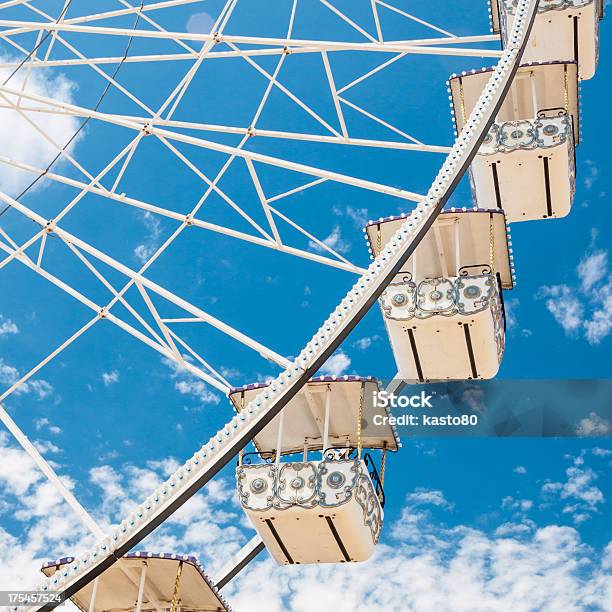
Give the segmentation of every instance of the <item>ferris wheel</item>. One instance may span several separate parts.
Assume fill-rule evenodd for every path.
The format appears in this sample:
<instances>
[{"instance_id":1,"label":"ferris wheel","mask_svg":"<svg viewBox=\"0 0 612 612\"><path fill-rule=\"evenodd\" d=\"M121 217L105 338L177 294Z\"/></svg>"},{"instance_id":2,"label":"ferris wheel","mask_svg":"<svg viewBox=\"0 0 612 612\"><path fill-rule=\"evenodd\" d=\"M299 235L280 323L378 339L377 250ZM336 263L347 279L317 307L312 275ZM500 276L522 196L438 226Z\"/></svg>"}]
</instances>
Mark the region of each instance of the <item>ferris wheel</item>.
<instances>
[{"instance_id":1,"label":"ferris wheel","mask_svg":"<svg viewBox=\"0 0 612 612\"><path fill-rule=\"evenodd\" d=\"M504 293L516 284L510 223L559 218L570 213L574 192L576 147L580 141L579 82L596 74L601 0L490 0L491 33L455 34L451 25L387 0L299 2L220 2L194 14L195 0L90 2L0 1L0 110L28 146L6 140L0 162L5 189L0 190L0 271L19 269L68 296L89 318L0 392L0 418L99 542L88 553L47 562L39 590L49 595L31 604L33 609L53 608L66 596L81 609L231 609L219 591L264 548L279 564L352 563L371 558L383 530L385 457L401 447L396 429L387 423L373 428L373 398L382 385L370 375L334 375L321 369L370 309L383 319L398 381L423 382L495 378L506 343ZM3 406L39 372L99 326L111 326L227 398L226 424L162 485L107 534L87 512ZM236 496L258 535L213 580L195 558L179 553L135 552L135 547L236 458ZM310 275L324 275L327 293L316 296L330 313L307 342L293 332L301 316L298 305L254 273L268 269L299 286L291 297L298 301ZM352 214L360 222L372 262L367 268L349 258L337 223L350 209L337 210L338 201L364 202L381 215L373 220ZM260 360L276 369L268 381L236 380L219 366L215 343L225 343L236 359ZM451 113L430 117L418 94L446 65L439 58L452 58L458 68L443 85ZM212 271L235 266L241 274L219 301L207 301L197 278L202 266ZM446 206L465 175L474 206ZM281 326L291 350L270 349L266 330ZM472 67L475 58L494 67L460 69L461 61Z\"/></svg>"}]
</instances>

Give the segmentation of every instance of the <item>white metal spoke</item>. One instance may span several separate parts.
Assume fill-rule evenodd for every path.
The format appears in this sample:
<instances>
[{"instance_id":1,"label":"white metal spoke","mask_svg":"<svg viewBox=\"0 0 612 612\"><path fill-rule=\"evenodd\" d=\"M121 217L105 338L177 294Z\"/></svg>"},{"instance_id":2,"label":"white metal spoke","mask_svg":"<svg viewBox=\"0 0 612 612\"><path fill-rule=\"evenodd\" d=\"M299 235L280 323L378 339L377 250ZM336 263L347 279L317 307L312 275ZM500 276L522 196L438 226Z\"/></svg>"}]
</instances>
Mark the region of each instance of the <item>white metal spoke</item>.
<instances>
[{"instance_id":1,"label":"white metal spoke","mask_svg":"<svg viewBox=\"0 0 612 612\"><path fill-rule=\"evenodd\" d=\"M369 40L375 42L376 39L372 36L364 29L339 10L327 0L320 0L320 2L344 21L350 25L350 26Z\"/></svg>"},{"instance_id":2,"label":"white metal spoke","mask_svg":"<svg viewBox=\"0 0 612 612\"><path fill-rule=\"evenodd\" d=\"M79 249L88 253L97 259L117 270L134 282L138 281L145 287L186 311L200 318L214 327L256 351L272 361L286 367L288 360L278 354L207 313L162 287L156 283L138 273L63 229L57 224L53 226L53 231L64 240L72 243ZM14 208L43 227L47 226L48 221L21 203L0 192L0 199L9 204Z\"/></svg>"},{"instance_id":3,"label":"white metal spoke","mask_svg":"<svg viewBox=\"0 0 612 612\"><path fill-rule=\"evenodd\" d=\"M88 116L126 127L136 131L146 130L154 135L208 149L237 156L300 173L327 179L365 189L396 196L400 198L418 202L423 197L415 193L367 180L361 179L290 161L229 146L152 126L142 125L136 122L97 111L90 111L77 106L61 102L24 92L23 96L37 101L46 103L59 108L71 109L86 117ZM13 89L0 86L0 96L2 91L14 93Z\"/></svg>"},{"instance_id":4,"label":"white metal spoke","mask_svg":"<svg viewBox=\"0 0 612 612\"><path fill-rule=\"evenodd\" d=\"M97 304L59 278L48 272L42 267L38 268L25 254L21 253L15 255L15 259L23 264L86 306L97 314L98 318L108 320L168 359L176 362L175 354L166 346L153 340L132 326L113 314L106 308ZM210 384L221 391L226 392L226 388L220 385L218 381L187 361L178 363L192 374ZM0 249L8 253L14 253L12 249L0 242Z\"/></svg>"},{"instance_id":5,"label":"white metal spoke","mask_svg":"<svg viewBox=\"0 0 612 612\"><path fill-rule=\"evenodd\" d=\"M379 42L383 43L383 35L377 8L376 4L376 0L371 0L371 5L373 17L375 24L378 40Z\"/></svg>"},{"instance_id":6,"label":"white metal spoke","mask_svg":"<svg viewBox=\"0 0 612 612\"><path fill-rule=\"evenodd\" d=\"M92 273L117 299L138 321L151 335L160 345L165 343L157 333L146 321L113 286L99 271L72 243L63 241L66 245L83 263Z\"/></svg>"},{"instance_id":7,"label":"white metal spoke","mask_svg":"<svg viewBox=\"0 0 612 612\"><path fill-rule=\"evenodd\" d=\"M399 53L390 59L384 62L375 68L371 70L339 89L338 88L337 94L341 94L351 88L360 83L364 81L371 76L379 72L393 63L407 55L406 53Z\"/></svg>"},{"instance_id":8,"label":"white metal spoke","mask_svg":"<svg viewBox=\"0 0 612 612\"><path fill-rule=\"evenodd\" d=\"M406 133L400 130L389 123L377 117L371 113L351 102L342 97L339 97L340 101L360 113L401 136L407 139L418 145L423 145L423 143Z\"/></svg>"},{"instance_id":9,"label":"white metal spoke","mask_svg":"<svg viewBox=\"0 0 612 612\"><path fill-rule=\"evenodd\" d=\"M455 35L430 23L411 14L407 12L390 5L382 0L372 0L376 3L420 24L439 32L449 37L456 37Z\"/></svg>"},{"instance_id":10,"label":"white metal spoke","mask_svg":"<svg viewBox=\"0 0 612 612\"><path fill-rule=\"evenodd\" d=\"M342 135L345 141L349 137L339 98L327 53L324 50L321 54L332 97L333 99L338 119L341 127Z\"/></svg>"},{"instance_id":11,"label":"white metal spoke","mask_svg":"<svg viewBox=\"0 0 612 612\"><path fill-rule=\"evenodd\" d=\"M385 53L392 52L405 52L423 54L441 54L483 57L500 57L502 52L491 49L452 48L447 46L467 42L474 37L450 37L427 39L418 39L407 41L368 42L364 43L291 39L230 35L201 34L188 32L177 32L139 29L133 32L125 28L73 25L66 23L38 23L9 20L0 20L0 27L12 28L0 32L3 36L12 36L23 33L36 31L40 29L114 36L129 36L133 34L136 37L169 40L179 39L206 42L225 43L229 45L256 44L285 47L291 52L304 48L310 52L331 51L372 51ZM476 37L478 40L491 41L499 41L499 36L487 35ZM448 47L431 46L427 45L443 45Z\"/></svg>"},{"instance_id":12,"label":"white metal spoke","mask_svg":"<svg viewBox=\"0 0 612 612\"><path fill-rule=\"evenodd\" d=\"M226 387L225 393L227 394L231 387L230 383L214 368L195 351L181 338L174 332L171 329L167 328L169 333L180 345L209 371L221 381ZM161 320L165 323L172 321L170 320Z\"/></svg>"},{"instance_id":13,"label":"white metal spoke","mask_svg":"<svg viewBox=\"0 0 612 612\"><path fill-rule=\"evenodd\" d=\"M259 199L273 234L275 241L278 246L282 246L282 241L276 225L273 218L260 182L255 169L251 160L246 159L246 164L257 193Z\"/></svg>"},{"instance_id":14,"label":"white metal spoke","mask_svg":"<svg viewBox=\"0 0 612 612\"><path fill-rule=\"evenodd\" d=\"M363 273L363 268L358 268L352 264L345 258L324 242L315 237L285 215L276 209L270 206L270 210L279 217L303 234L310 240L316 243L321 248L328 251L339 260L347 264L352 266L361 273Z\"/></svg>"}]
</instances>

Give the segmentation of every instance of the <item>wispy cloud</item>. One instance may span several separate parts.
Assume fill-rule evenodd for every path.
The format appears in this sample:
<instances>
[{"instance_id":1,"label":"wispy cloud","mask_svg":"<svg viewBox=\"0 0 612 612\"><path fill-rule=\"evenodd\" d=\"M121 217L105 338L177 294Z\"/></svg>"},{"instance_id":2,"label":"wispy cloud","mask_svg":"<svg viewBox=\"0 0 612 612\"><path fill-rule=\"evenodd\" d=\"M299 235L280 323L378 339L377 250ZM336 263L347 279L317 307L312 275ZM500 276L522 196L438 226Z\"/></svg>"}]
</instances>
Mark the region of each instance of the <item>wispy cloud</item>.
<instances>
[{"instance_id":1,"label":"wispy cloud","mask_svg":"<svg viewBox=\"0 0 612 612\"><path fill-rule=\"evenodd\" d=\"M344 374L351 364L351 359L346 353L341 350L339 350L331 356L321 368L321 372L323 375L338 376Z\"/></svg>"},{"instance_id":2,"label":"wispy cloud","mask_svg":"<svg viewBox=\"0 0 612 612\"><path fill-rule=\"evenodd\" d=\"M143 211L141 214L141 218L148 231L148 235L145 238L144 242L138 245L134 250L134 255L138 261L142 264L146 263L153 255L159 246L161 234L162 233L160 221L155 215L148 211Z\"/></svg>"},{"instance_id":3,"label":"wispy cloud","mask_svg":"<svg viewBox=\"0 0 612 612\"><path fill-rule=\"evenodd\" d=\"M18 326L10 319L6 318L0 313L0 338L13 334L18 334L19 330Z\"/></svg>"},{"instance_id":4,"label":"wispy cloud","mask_svg":"<svg viewBox=\"0 0 612 612\"><path fill-rule=\"evenodd\" d=\"M44 417L36 420L35 423L35 427L38 432L45 430L54 435L58 435L62 432L61 428L56 425L52 424L51 423L48 418Z\"/></svg>"},{"instance_id":5,"label":"wispy cloud","mask_svg":"<svg viewBox=\"0 0 612 612\"><path fill-rule=\"evenodd\" d=\"M102 379L105 386L109 386L118 382L120 378L119 372L116 370L109 372L102 372Z\"/></svg>"},{"instance_id":6,"label":"wispy cloud","mask_svg":"<svg viewBox=\"0 0 612 612\"><path fill-rule=\"evenodd\" d=\"M591 249L583 257L576 268L577 280L576 285L561 284L541 287L536 297L545 300L546 307L567 334L585 338L592 346L601 343L612 331L612 275L609 270L608 251Z\"/></svg>"},{"instance_id":7,"label":"wispy cloud","mask_svg":"<svg viewBox=\"0 0 612 612\"><path fill-rule=\"evenodd\" d=\"M32 393L40 400L49 398L53 393L54 389L52 385L46 381L41 379L31 379L21 384L15 391L15 395ZM0 384L11 386L20 379L20 374L16 367L7 364L0 356Z\"/></svg>"},{"instance_id":8,"label":"wispy cloud","mask_svg":"<svg viewBox=\"0 0 612 612\"><path fill-rule=\"evenodd\" d=\"M175 387L180 394L195 396L202 404L219 404L220 398L216 393L212 392L208 386L203 382L199 380L180 380L175 383Z\"/></svg>"},{"instance_id":9,"label":"wispy cloud","mask_svg":"<svg viewBox=\"0 0 612 612\"><path fill-rule=\"evenodd\" d=\"M350 243L346 241L342 238L340 227L336 225L328 236L320 241L340 254L346 254L350 249ZM309 247L320 253L326 253L327 251L319 244L313 241L309 241Z\"/></svg>"},{"instance_id":10,"label":"wispy cloud","mask_svg":"<svg viewBox=\"0 0 612 612\"><path fill-rule=\"evenodd\" d=\"M584 184L586 189L589 190L593 187L594 184L597 180L599 173L599 169L592 160L585 160L586 171L586 175L584 179Z\"/></svg>"},{"instance_id":11,"label":"wispy cloud","mask_svg":"<svg viewBox=\"0 0 612 612\"><path fill-rule=\"evenodd\" d=\"M176 362L163 357L162 363L171 369L171 378L175 380L175 389L182 395L191 396L198 399L203 404L219 404L221 398L216 393L212 391L208 385L201 380L197 378ZM190 355L182 355L186 361L191 361Z\"/></svg>"},{"instance_id":12,"label":"wispy cloud","mask_svg":"<svg viewBox=\"0 0 612 612\"><path fill-rule=\"evenodd\" d=\"M364 351L368 349L376 342L381 339L379 335L375 334L371 336L366 336L358 339L352 343L353 347L361 351Z\"/></svg>"},{"instance_id":13,"label":"wispy cloud","mask_svg":"<svg viewBox=\"0 0 612 612\"><path fill-rule=\"evenodd\" d=\"M599 507L605 500L603 492L594 483L598 477L594 470L584 464L584 456L573 457L573 464L565 470L567 478L564 482L546 482L542 487L542 493L545 498L552 499L557 498L565 502L563 513L572 515L574 522L581 523L591 517L593 513L598 511Z\"/></svg>"}]
</instances>

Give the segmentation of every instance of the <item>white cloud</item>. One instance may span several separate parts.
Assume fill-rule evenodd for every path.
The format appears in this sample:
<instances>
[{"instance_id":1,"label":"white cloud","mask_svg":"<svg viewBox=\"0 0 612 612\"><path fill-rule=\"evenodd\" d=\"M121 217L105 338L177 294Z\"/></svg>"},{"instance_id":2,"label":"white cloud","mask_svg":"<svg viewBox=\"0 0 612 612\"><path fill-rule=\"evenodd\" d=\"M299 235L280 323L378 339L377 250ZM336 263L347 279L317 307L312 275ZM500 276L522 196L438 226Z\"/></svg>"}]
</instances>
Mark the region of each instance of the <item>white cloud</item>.
<instances>
[{"instance_id":1,"label":"white cloud","mask_svg":"<svg viewBox=\"0 0 612 612\"><path fill-rule=\"evenodd\" d=\"M375 335L363 337L353 342L352 346L362 351L364 351L370 348L374 342L380 340L380 336L375 334Z\"/></svg>"},{"instance_id":2,"label":"white cloud","mask_svg":"<svg viewBox=\"0 0 612 612\"><path fill-rule=\"evenodd\" d=\"M102 377L104 385L108 387L109 386L118 382L120 377L118 370L114 370L110 372L103 372Z\"/></svg>"},{"instance_id":3,"label":"white cloud","mask_svg":"<svg viewBox=\"0 0 612 612\"><path fill-rule=\"evenodd\" d=\"M367 208L352 208L351 206L347 206L346 211L347 216L352 219L355 225L359 228L363 228L369 220L369 214Z\"/></svg>"},{"instance_id":4,"label":"white cloud","mask_svg":"<svg viewBox=\"0 0 612 612\"><path fill-rule=\"evenodd\" d=\"M39 440L34 441L34 445L39 452L43 455L50 453L55 454L60 453L61 449L56 445L50 441Z\"/></svg>"},{"instance_id":5,"label":"white cloud","mask_svg":"<svg viewBox=\"0 0 612 612\"><path fill-rule=\"evenodd\" d=\"M612 332L612 275L609 270L607 250L592 250L597 234L594 230L590 250L583 256L576 269L578 280L577 286L571 287L566 284L541 287L536 297L546 299L546 307L568 335L582 335L591 345L597 345Z\"/></svg>"},{"instance_id":6,"label":"white cloud","mask_svg":"<svg viewBox=\"0 0 612 612\"><path fill-rule=\"evenodd\" d=\"M594 447L592 450L593 455L603 457L611 456L612 454L612 450L599 447Z\"/></svg>"},{"instance_id":7,"label":"white cloud","mask_svg":"<svg viewBox=\"0 0 612 612\"><path fill-rule=\"evenodd\" d=\"M215 393L213 393L205 383L199 380L190 381L182 380L175 383L175 388L182 394L195 396L204 404L219 404L221 398Z\"/></svg>"},{"instance_id":8,"label":"white cloud","mask_svg":"<svg viewBox=\"0 0 612 612\"><path fill-rule=\"evenodd\" d=\"M206 383L198 379L178 363L163 357L161 362L172 370L171 378L176 379L175 388L181 395L189 395L197 398L203 404L219 404L221 398L209 388ZM187 362L191 361L191 357L187 355L182 356Z\"/></svg>"},{"instance_id":9,"label":"white cloud","mask_svg":"<svg viewBox=\"0 0 612 612\"><path fill-rule=\"evenodd\" d=\"M513 471L518 474L520 474L522 475L527 473L527 469L523 466L516 466Z\"/></svg>"},{"instance_id":10,"label":"white cloud","mask_svg":"<svg viewBox=\"0 0 612 612\"><path fill-rule=\"evenodd\" d=\"M523 519L522 521L517 523L513 522L506 522L496 528L495 535L500 536L523 536L534 531L536 527L535 523L529 519Z\"/></svg>"},{"instance_id":11,"label":"white cloud","mask_svg":"<svg viewBox=\"0 0 612 612\"><path fill-rule=\"evenodd\" d=\"M582 327L583 321L584 310L583 306L573 290L569 286L564 285L546 286L541 287L538 297L546 298L546 307L556 320L563 328L566 333L574 333Z\"/></svg>"},{"instance_id":12,"label":"white cloud","mask_svg":"<svg viewBox=\"0 0 612 612\"><path fill-rule=\"evenodd\" d=\"M604 437L608 435L612 432L612 424L607 419L603 418L594 412L590 412L589 416L580 420L576 431L579 436L586 437Z\"/></svg>"},{"instance_id":13,"label":"white cloud","mask_svg":"<svg viewBox=\"0 0 612 612\"><path fill-rule=\"evenodd\" d=\"M581 284L583 293L589 292L595 284L599 282L606 276L608 260L608 253L605 251L598 251L583 258L578 265L577 271Z\"/></svg>"},{"instance_id":14,"label":"white cloud","mask_svg":"<svg viewBox=\"0 0 612 612\"><path fill-rule=\"evenodd\" d=\"M588 170L587 174L584 179L584 184L586 189L589 190L593 187L594 184L597 180L599 174L599 170L595 164L592 160L586 160L585 164Z\"/></svg>"},{"instance_id":15,"label":"white cloud","mask_svg":"<svg viewBox=\"0 0 612 612\"><path fill-rule=\"evenodd\" d=\"M240 370L236 368L224 366L220 368L220 374L225 378L230 379L234 379L240 376L241 374Z\"/></svg>"},{"instance_id":16,"label":"white cloud","mask_svg":"<svg viewBox=\"0 0 612 612\"><path fill-rule=\"evenodd\" d=\"M59 435L62 431L60 427L51 424L48 418L44 417L36 420L35 423L36 431L40 431L44 429L55 435Z\"/></svg>"},{"instance_id":17,"label":"white cloud","mask_svg":"<svg viewBox=\"0 0 612 612\"><path fill-rule=\"evenodd\" d=\"M10 334L18 334L19 330L18 326L10 319L4 317L0 313L0 338L1 338Z\"/></svg>"},{"instance_id":18,"label":"white cloud","mask_svg":"<svg viewBox=\"0 0 612 612\"><path fill-rule=\"evenodd\" d=\"M145 238L144 242L138 245L134 250L134 256L138 259L141 264L145 264L154 254L159 246L159 243L162 231L160 221L155 215L148 211L141 211L141 219L148 231L148 234Z\"/></svg>"},{"instance_id":19,"label":"white cloud","mask_svg":"<svg viewBox=\"0 0 612 612\"><path fill-rule=\"evenodd\" d=\"M207 34L211 32L215 22L209 14L205 12L198 12L190 16L187 22L186 31L192 33L196 33Z\"/></svg>"},{"instance_id":20,"label":"white cloud","mask_svg":"<svg viewBox=\"0 0 612 612\"><path fill-rule=\"evenodd\" d=\"M584 461L583 457L578 457L570 467L566 469L567 480L563 482L546 482L542 487L542 493L546 498L553 499L557 498L566 502L563 513L571 514L575 522L580 523L590 517L599 507L605 500L603 492L593 484L597 479L597 474L589 467L584 466Z\"/></svg>"},{"instance_id":21,"label":"white cloud","mask_svg":"<svg viewBox=\"0 0 612 612\"><path fill-rule=\"evenodd\" d=\"M52 395L54 390L52 385L46 381L41 379L31 379L21 384L15 391L15 395L32 393L40 400L46 399ZM0 356L0 384L11 386L20 379L19 371L15 367L8 364Z\"/></svg>"},{"instance_id":22,"label":"white cloud","mask_svg":"<svg viewBox=\"0 0 612 612\"><path fill-rule=\"evenodd\" d=\"M342 238L341 231L339 226L335 226L329 235L321 241L323 243L340 254L346 254L350 249L350 244ZM314 241L309 241L309 247L320 253L328 253L328 251Z\"/></svg>"},{"instance_id":23,"label":"white cloud","mask_svg":"<svg viewBox=\"0 0 612 612\"><path fill-rule=\"evenodd\" d=\"M321 368L322 375L339 376L345 373L351 363L351 360L349 356L341 350L339 350L331 356Z\"/></svg>"},{"instance_id":24,"label":"white cloud","mask_svg":"<svg viewBox=\"0 0 612 612\"><path fill-rule=\"evenodd\" d=\"M449 509L453 507L453 506L445 497L442 491L433 489L427 489L418 487L414 492L407 495L406 499L410 505L415 507L417 506L428 505L441 507Z\"/></svg>"},{"instance_id":25,"label":"white cloud","mask_svg":"<svg viewBox=\"0 0 612 612\"><path fill-rule=\"evenodd\" d=\"M57 154L58 149L49 142L17 111L2 108L0 112L0 155L21 162L25 162L40 168L45 168ZM73 104L74 83L61 74L55 77L49 77L42 71L34 70L30 72L22 71L11 78L6 87L20 90L28 74L26 91L31 94ZM59 147L63 147L79 128L79 120L71 115L36 113L26 113L26 116L47 134ZM33 179L34 175L0 162L0 181L3 191L15 195ZM44 103L35 102L22 99L22 107L45 107ZM10 73L8 69L1 69L0 74L0 81L4 82ZM11 57L0 54L0 61L5 62L16 61ZM16 102L17 98L9 95L10 102ZM46 184L42 180L39 185Z\"/></svg>"},{"instance_id":26,"label":"white cloud","mask_svg":"<svg viewBox=\"0 0 612 612\"><path fill-rule=\"evenodd\" d=\"M512 496L508 496L503 498L502 503L502 508L508 510L520 513L528 512L533 506L533 501L526 499L516 499Z\"/></svg>"}]
</instances>

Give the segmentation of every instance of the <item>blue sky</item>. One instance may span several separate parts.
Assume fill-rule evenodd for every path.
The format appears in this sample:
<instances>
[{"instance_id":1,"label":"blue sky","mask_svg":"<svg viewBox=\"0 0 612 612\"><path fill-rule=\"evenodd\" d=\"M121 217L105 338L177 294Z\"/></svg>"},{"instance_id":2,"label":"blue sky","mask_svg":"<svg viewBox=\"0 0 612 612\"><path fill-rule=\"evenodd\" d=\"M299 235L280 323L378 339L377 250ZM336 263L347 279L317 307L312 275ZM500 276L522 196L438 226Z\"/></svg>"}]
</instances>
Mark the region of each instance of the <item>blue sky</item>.
<instances>
[{"instance_id":1,"label":"blue sky","mask_svg":"<svg viewBox=\"0 0 612 612\"><path fill-rule=\"evenodd\" d=\"M612 444L605 439L447 439L410 442L388 461L386 525L376 560L355 568L275 568L265 554L226 591L237 610L310 610L315 600L321 610L435 609L600 610L612 599L610 511ZM6 400L5 407L102 526L113 524L216 431L232 414L227 398L107 321L100 321ZM594 79L581 84L583 139L577 152L577 192L571 215L561 220L512 226L518 286L505 296L509 312L508 340L500 378L609 378L612 359L612 286L609 220L604 208L612 191L608 112L612 66L608 22L602 22L599 68ZM149 278L283 355L294 356L353 283L356 275L192 227L182 234L147 272ZM42 561L78 551L93 541L6 432L0 436L0 588L31 584ZM0 270L0 390L8 387L91 319L94 313L15 260ZM493 58L408 56L344 94L348 100L429 144L449 145L453 138L445 82L452 72L492 64ZM325 183L276 203L276 207L360 267L367 266L368 256L361 228L366 220L410 210L411 202L335 183ZM145 545L149 548L197 554L213 572L253 534L234 499L230 466ZM249 140L248 149L424 194L442 161L442 155L261 138ZM89 193L67 216L62 226L135 270L177 227L176 222ZM175 119L247 127L268 82L241 58L206 60L178 107ZM153 136L141 140L117 191L171 210L187 213L204 191L202 181ZM279 368L201 322L172 328L235 385L264 380ZM326 372L391 377L396 372L380 314L374 307L327 366ZM337 130L338 123L320 56L289 55L278 79ZM104 82L88 65L33 72L28 91L92 108L104 88ZM156 110L190 66L188 61L123 65L116 80ZM489 33L485 1L448 3L442 15L431 2L390 2L459 35ZM97 173L135 136L127 130L92 120L71 151L90 172ZM49 238L42 265L101 305L111 296L58 238ZM307 0L299 3L293 37L357 41L364 39L322 4ZM2 154L43 168L52 156L43 141L12 114L0 109ZM226 32L284 37L291 3L264 2L262 11L239 3ZM258 122L258 128L324 134L322 126L275 88ZM169 31L206 31L222 5L208 0L158 12L155 16ZM218 185L264 228L268 227L244 161L236 161ZM25 204L45 217L53 217L78 191L49 180L23 198ZM337 86L343 86L390 56L329 53ZM66 39L89 56L124 54L126 38L66 34ZM279 194L311 180L308 176L256 164L265 195ZM217 195L212 195L197 217L244 232L250 226ZM387 39L432 37L431 31L381 7L383 29ZM399 139L386 129L345 106L345 118L355 138ZM209 176L215 176L227 156L180 143L177 148ZM0 226L19 244L34 234L35 224L11 210L0 219ZM143 110L112 87L99 110L143 117ZM374 31L368 2L334 4L367 30ZM62 141L79 126L73 117L51 116L44 125ZM135 39L129 54L176 52L176 44ZM0 163L4 191L16 196L26 176ZM125 298L152 324L139 293L132 287ZM452 205L472 205L466 180L452 197ZM290 243L309 250L309 240L278 223ZM241 137L206 131L201 137L235 146ZM163 317L183 316L177 306L152 298ZM0 19L34 19L26 8L0 11ZM113 285L122 286L126 278L102 263L98 268ZM64 161L54 171L81 181L83 176ZM133 15L100 24L132 28ZM278 57L263 57L255 61L271 73ZM75 57L57 43L52 58ZM57 16L60 3L48 2L43 9ZM3 46L0 61L14 59L13 51ZM35 36L26 34L19 42L32 49ZM117 7L107 1L96 3L96 12ZM112 311L131 322L130 315L121 305Z\"/></svg>"}]
</instances>

